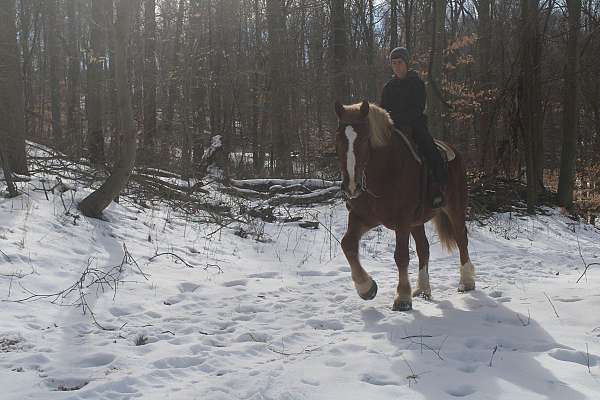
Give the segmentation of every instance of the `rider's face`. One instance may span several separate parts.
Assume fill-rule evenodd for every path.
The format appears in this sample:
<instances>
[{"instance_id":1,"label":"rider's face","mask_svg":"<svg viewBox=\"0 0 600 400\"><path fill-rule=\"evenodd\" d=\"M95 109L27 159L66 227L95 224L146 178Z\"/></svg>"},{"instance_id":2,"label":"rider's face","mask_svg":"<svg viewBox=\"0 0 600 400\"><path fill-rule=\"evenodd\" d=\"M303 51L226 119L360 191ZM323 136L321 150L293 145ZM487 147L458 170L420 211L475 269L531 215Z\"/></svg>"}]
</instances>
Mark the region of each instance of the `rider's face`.
<instances>
[{"instance_id":1,"label":"rider's face","mask_svg":"<svg viewBox=\"0 0 600 400\"><path fill-rule=\"evenodd\" d=\"M401 58L391 59L391 67L393 71L395 76L399 78L403 78L406 76L407 72L407 65Z\"/></svg>"}]
</instances>

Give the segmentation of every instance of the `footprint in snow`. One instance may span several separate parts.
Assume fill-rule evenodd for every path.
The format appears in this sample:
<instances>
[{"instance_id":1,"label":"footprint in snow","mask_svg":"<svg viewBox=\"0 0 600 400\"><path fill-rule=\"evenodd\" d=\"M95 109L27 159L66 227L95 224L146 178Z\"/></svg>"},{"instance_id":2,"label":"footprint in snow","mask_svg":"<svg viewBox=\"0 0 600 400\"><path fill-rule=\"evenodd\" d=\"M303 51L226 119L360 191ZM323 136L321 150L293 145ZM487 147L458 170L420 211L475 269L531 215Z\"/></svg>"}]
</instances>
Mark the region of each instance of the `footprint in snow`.
<instances>
[{"instance_id":1,"label":"footprint in snow","mask_svg":"<svg viewBox=\"0 0 600 400\"><path fill-rule=\"evenodd\" d=\"M98 367L107 365L114 361L115 355L108 353L96 353L85 357L78 362L78 365L84 368Z\"/></svg>"},{"instance_id":2,"label":"footprint in snow","mask_svg":"<svg viewBox=\"0 0 600 400\"><path fill-rule=\"evenodd\" d=\"M341 330L345 327L340 321L336 320L318 320L312 319L307 321L306 320L306 324L317 330L331 330L336 331Z\"/></svg>"},{"instance_id":3,"label":"footprint in snow","mask_svg":"<svg viewBox=\"0 0 600 400\"><path fill-rule=\"evenodd\" d=\"M248 278L254 278L273 279L278 277L281 275L277 272L264 272L262 273L256 273L247 275Z\"/></svg>"},{"instance_id":4,"label":"footprint in snow","mask_svg":"<svg viewBox=\"0 0 600 400\"><path fill-rule=\"evenodd\" d=\"M458 397L463 397L468 396L476 392L476 390L473 386L467 385L460 385L460 386L446 390L446 393L450 394L451 396Z\"/></svg>"},{"instance_id":5,"label":"footprint in snow","mask_svg":"<svg viewBox=\"0 0 600 400\"><path fill-rule=\"evenodd\" d=\"M152 365L158 369L186 368L197 366L202 364L207 360L203 357L168 357L163 359L157 360Z\"/></svg>"},{"instance_id":6,"label":"footprint in snow","mask_svg":"<svg viewBox=\"0 0 600 400\"><path fill-rule=\"evenodd\" d=\"M185 282L181 283L177 286L181 293L189 292L193 292L200 287L201 287L201 285L190 282Z\"/></svg>"},{"instance_id":7,"label":"footprint in snow","mask_svg":"<svg viewBox=\"0 0 600 400\"><path fill-rule=\"evenodd\" d=\"M308 378L305 378L301 379L301 382L308 385L315 386L319 386L320 384L321 383L317 380Z\"/></svg>"},{"instance_id":8,"label":"footprint in snow","mask_svg":"<svg viewBox=\"0 0 600 400\"><path fill-rule=\"evenodd\" d=\"M574 297L572 298L557 298L554 300L561 302L569 303L578 302L583 300L582 298Z\"/></svg>"},{"instance_id":9,"label":"footprint in snow","mask_svg":"<svg viewBox=\"0 0 600 400\"><path fill-rule=\"evenodd\" d=\"M589 366L594 367L600 363L600 357L592 354L588 354L584 352L564 349L557 349L548 353L550 357L560 361L570 362L579 364L586 367L588 366L588 356L589 358Z\"/></svg>"},{"instance_id":10,"label":"footprint in snow","mask_svg":"<svg viewBox=\"0 0 600 400\"><path fill-rule=\"evenodd\" d=\"M247 280L243 279L239 279L241 280L234 280L226 282L225 281L222 285L225 287L245 286L247 285Z\"/></svg>"},{"instance_id":11,"label":"footprint in snow","mask_svg":"<svg viewBox=\"0 0 600 400\"><path fill-rule=\"evenodd\" d=\"M346 363L335 359L329 359L331 360L326 360L324 363L326 366L334 368L338 368L342 367L346 365Z\"/></svg>"},{"instance_id":12,"label":"footprint in snow","mask_svg":"<svg viewBox=\"0 0 600 400\"><path fill-rule=\"evenodd\" d=\"M364 382L367 383L378 386L399 385L399 382L395 379L385 375L379 374L363 374L360 379Z\"/></svg>"}]
</instances>

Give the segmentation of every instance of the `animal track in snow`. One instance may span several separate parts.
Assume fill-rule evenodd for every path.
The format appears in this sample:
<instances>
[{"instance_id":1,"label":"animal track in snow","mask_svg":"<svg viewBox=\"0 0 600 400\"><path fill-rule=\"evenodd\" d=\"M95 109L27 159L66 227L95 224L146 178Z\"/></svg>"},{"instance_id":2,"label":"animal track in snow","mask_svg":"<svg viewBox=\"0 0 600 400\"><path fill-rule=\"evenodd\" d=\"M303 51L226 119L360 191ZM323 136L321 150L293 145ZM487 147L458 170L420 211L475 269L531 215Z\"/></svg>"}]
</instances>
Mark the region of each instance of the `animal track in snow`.
<instances>
[{"instance_id":1,"label":"animal track in snow","mask_svg":"<svg viewBox=\"0 0 600 400\"><path fill-rule=\"evenodd\" d=\"M197 366L202 364L207 360L203 357L168 357L163 359L155 361L153 364L153 366L159 369L184 368L187 368Z\"/></svg>"},{"instance_id":2,"label":"animal track in snow","mask_svg":"<svg viewBox=\"0 0 600 400\"><path fill-rule=\"evenodd\" d=\"M247 280L243 279L239 279L241 280L234 280L226 282L225 282L221 285L227 287L242 286L246 286L247 284Z\"/></svg>"}]
</instances>

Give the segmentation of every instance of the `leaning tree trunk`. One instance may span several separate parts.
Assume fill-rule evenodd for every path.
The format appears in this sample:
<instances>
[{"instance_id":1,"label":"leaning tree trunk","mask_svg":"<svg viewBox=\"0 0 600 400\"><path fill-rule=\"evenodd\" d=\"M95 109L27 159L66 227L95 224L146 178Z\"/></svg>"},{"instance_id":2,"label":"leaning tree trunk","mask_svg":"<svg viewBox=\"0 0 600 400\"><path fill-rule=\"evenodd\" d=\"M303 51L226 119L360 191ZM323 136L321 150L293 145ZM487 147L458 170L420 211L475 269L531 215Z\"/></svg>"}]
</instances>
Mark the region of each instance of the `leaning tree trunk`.
<instances>
[{"instance_id":1,"label":"leaning tree trunk","mask_svg":"<svg viewBox=\"0 0 600 400\"><path fill-rule=\"evenodd\" d=\"M136 151L136 130L133 120L131 100L128 81L127 70L128 53L127 48L132 20L133 10L137 9L138 3L132 0L119 0L117 7L116 36L120 39L115 41L115 74L118 102L118 128L121 132L122 140L118 159L114 166L111 174L101 187L92 193L79 204L79 208L83 214L90 217L99 218L104 209L117 197L126 184L134 166Z\"/></svg>"},{"instance_id":2,"label":"leaning tree trunk","mask_svg":"<svg viewBox=\"0 0 600 400\"><path fill-rule=\"evenodd\" d=\"M3 149L6 164L15 173L28 174L27 168L24 137L25 133L23 85L20 68L20 58L17 43L17 37L15 19L15 0L0 0L0 145Z\"/></svg>"},{"instance_id":3,"label":"leaning tree trunk","mask_svg":"<svg viewBox=\"0 0 600 400\"><path fill-rule=\"evenodd\" d=\"M577 102L577 82L578 78L577 73L579 62L578 44L579 24L581 9L581 0L567 0L569 29L567 45L567 58L564 73L565 84L564 93L563 130L563 138L561 156L561 164L558 191L559 201L561 205L568 208L572 207L575 170L577 129L577 115L578 111Z\"/></svg>"}]
</instances>

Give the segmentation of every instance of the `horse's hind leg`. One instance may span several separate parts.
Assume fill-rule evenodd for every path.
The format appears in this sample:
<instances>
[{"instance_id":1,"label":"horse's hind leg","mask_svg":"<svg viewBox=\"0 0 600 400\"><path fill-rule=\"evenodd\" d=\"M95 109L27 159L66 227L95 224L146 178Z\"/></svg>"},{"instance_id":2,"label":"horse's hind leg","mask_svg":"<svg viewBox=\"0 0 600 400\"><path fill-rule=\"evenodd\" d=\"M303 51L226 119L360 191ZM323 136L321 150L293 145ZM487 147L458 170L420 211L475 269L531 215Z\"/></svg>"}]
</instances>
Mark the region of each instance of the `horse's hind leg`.
<instances>
[{"instance_id":1,"label":"horse's hind leg","mask_svg":"<svg viewBox=\"0 0 600 400\"><path fill-rule=\"evenodd\" d=\"M408 246L409 238L409 231L396 230L396 247L394 255L398 270L399 276L399 280L397 288L397 292L392 309L394 311L407 311L412 309L412 300L410 282L408 276L409 254Z\"/></svg>"},{"instance_id":2,"label":"horse's hind leg","mask_svg":"<svg viewBox=\"0 0 600 400\"><path fill-rule=\"evenodd\" d=\"M468 240L467 231L464 218L462 213L455 213L452 219L453 235L460 253L460 261L461 265L460 270L460 278L458 290L460 292L470 291L475 289L475 270L470 258L468 250Z\"/></svg>"},{"instance_id":3,"label":"horse's hind leg","mask_svg":"<svg viewBox=\"0 0 600 400\"><path fill-rule=\"evenodd\" d=\"M425 233L424 225L412 228L411 233L414 239L419 260L419 273L417 283L417 288L412 292L412 297L421 296L428 299L431 297L431 290L429 280L428 266L429 258L429 243Z\"/></svg>"},{"instance_id":4,"label":"horse's hind leg","mask_svg":"<svg viewBox=\"0 0 600 400\"><path fill-rule=\"evenodd\" d=\"M376 224L368 224L364 222L354 213L350 211L348 219L348 227L346 233L342 239L341 244L344 253L350 265L352 278L356 289L360 297L365 300L371 300L377 295L377 284L362 267L359 261L359 253L358 253L360 237Z\"/></svg>"}]
</instances>

